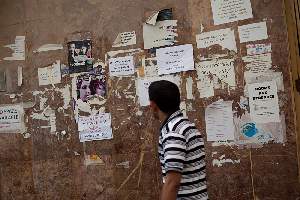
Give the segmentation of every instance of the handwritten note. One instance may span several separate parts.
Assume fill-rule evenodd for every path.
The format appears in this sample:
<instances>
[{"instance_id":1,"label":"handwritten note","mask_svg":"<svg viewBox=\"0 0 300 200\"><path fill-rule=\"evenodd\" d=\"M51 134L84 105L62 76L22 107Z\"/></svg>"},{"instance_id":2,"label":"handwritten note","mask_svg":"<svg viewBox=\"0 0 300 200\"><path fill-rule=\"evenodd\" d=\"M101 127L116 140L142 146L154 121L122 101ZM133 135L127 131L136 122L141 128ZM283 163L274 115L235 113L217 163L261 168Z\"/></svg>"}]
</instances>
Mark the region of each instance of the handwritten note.
<instances>
[{"instance_id":1,"label":"handwritten note","mask_svg":"<svg viewBox=\"0 0 300 200\"><path fill-rule=\"evenodd\" d=\"M160 75L165 74L169 74L184 71L194 70L194 69L193 48L191 44L185 44L187 45L183 45L171 47L161 48L156 50L158 69L158 74Z\"/></svg>"},{"instance_id":2,"label":"handwritten note","mask_svg":"<svg viewBox=\"0 0 300 200\"><path fill-rule=\"evenodd\" d=\"M110 75L113 76L125 76L134 74L134 65L133 56L127 56L123 57L111 58L109 60L109 67Z\"/></svg>"},{"instance_id":3,"label":"handwritten note","mask_svg":"<svg viewBox=\"0 0 300 200\"><path fill-rule=\"evenodd\" d=\"M61 82L61 77L60 62L58 59L53 65L43 68L38 68L39 85L41 86L43 85L56 84Z\"/></svg>"},{"instance_id":4,"label":"handwritten note","mask_svg":"<svg viewBox=\"0 0 300 200\"><path fill-rule=\"evenodd\" d=\"M211 4L212 8L214 23L216 25L232 22L240 20L248 19L253 17L252 13L252 9L250 0L211 0Z\"/></svg>"},{"instance_id":5,"label":"handwritten note","mask_svg":"<svg viewBox=\"0 0 300 200\"><path fill-rule=\"evenodd\" d=\"M24 122L24 110L22 106L17 104L15 105L9 105L5 106L5 105L0 106L0 133L9 133L13 132L15 133L19 133L23 132L25 127Z\"/></svg>"},{"instance_id":6,"label":"handwritten note","mask_svg":"<svg viewBox=\"0 0 300 200\"><path fill-rule=\"evenodd\" d=\"M222 29L214 31L206 32L196 35L197 47L198 48L206 48L216 44L220 45L223 49L233 50L233 51L237 52L236 42L235 39L234 30L232 30L229 28L225 29Z\"/></svg>"},{"instance_id":7,"label":"handwritten note","mask_svg":"<svg viewBox=\"0 0 300 200\"><path fill-rule=\"evenodd\" d=\"M207 141L221 141L234 140L234 129L233 118L232 105L232 101L226 101L220 100L218 101L213 103L208 106L205 110L205 117L206 127Z\"/></svg>"},{"instance_id":8,"label":"handwritten note","mask_svg":"<svg viewBox=\"0 0 300 200\"><path fill-rule=\"evenodd\" d=\"M258 123L279 122L280 120L278 99L276 82L274 80L272 81L257 83L249 84L248 87L249 98L250 114L252 120Z\"/></svg>"},{"instance_id":9,"label":"handwritten note","mask_svg":"<svg viewBox=\"0 0 300 200\"><path fill-rule=\"evenodd\" d=\"M125 32L119 33L112 46L113 47L120 47L125 46L132 45L136 44L136 35L135 31L131 31L133 32Z\"/></svg>"},{"instance_id":10,"label":"handwritten note","mask_svg":"<svg viewBox=\"0 0 300 200\"><path fill-rule=\"evenodd\" d=\"M95 140L111 139L112 137L111 122L111 117L110 113L100 113L100 114L88 116L81 116L78 118L78 122L79 138L81 142Z\"/></svg>"},{"instance_id":11,"label":"handwritten note","mask_svg":"<svg viewBox=\"0 0 300 200\"><path fill-rule=\"evenodd\" d=\"M272 66L272 57L271 53L268 53L264 54L260 54L256 55L246 56L242 58L243 62L246 63L246 69L254 73L262 73L268 71Z\"/></svg>"},{"instance_id":12,"label":"handwritten note","mask_svg":"<svg viewBox=\"0 0 300 200\"><path fill-rule=\"evenodd\" d=\"M240 26L238 28L240 42L243 43L251 41L263 40L268 38L267 30L267 26L266 22L260 22L258 23L254 23L246 25Z\"/></svg>"},{"instance_id":13,"label":"handwritten note","mask_svg":"<svg viewBox=\"0 0 300 200\"><path fill-rule=\"evenodd\" d=\"M198 78L200 77L213 75L214 76L215 76L220 80L225 83L229 85L228 86L233 88L236 86L235 77L234 64L234 60L232 59L218 59L220 60L205 61L198 63L197 67L196 68L198 76Z\"/></svg>"}]
</instances>

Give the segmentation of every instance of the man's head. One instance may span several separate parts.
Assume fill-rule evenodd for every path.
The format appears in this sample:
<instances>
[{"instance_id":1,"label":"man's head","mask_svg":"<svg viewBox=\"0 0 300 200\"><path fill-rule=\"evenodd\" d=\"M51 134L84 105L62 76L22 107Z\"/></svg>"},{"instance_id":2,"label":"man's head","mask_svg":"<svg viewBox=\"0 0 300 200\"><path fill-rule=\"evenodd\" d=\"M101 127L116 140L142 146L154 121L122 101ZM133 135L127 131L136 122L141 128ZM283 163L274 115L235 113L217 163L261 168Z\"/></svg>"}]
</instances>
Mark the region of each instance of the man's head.
<instances>
[{"instance_id":1,"label":"man's head","mask_svg":"<svg viewBox=\"0 0 300 200\"><path fill-rule=\"evenodd\" d=\"M156 118L158 118L158 112L160 111L166 115L169 115L173 113L178 110L179 110L180 104L180 94L179 89L176 84L173 83L169 81L163 80L159 80L161 81L156 81L151 83L148 91L149 93L150 105L153 111Z\"/></svg>"}]
</instances>

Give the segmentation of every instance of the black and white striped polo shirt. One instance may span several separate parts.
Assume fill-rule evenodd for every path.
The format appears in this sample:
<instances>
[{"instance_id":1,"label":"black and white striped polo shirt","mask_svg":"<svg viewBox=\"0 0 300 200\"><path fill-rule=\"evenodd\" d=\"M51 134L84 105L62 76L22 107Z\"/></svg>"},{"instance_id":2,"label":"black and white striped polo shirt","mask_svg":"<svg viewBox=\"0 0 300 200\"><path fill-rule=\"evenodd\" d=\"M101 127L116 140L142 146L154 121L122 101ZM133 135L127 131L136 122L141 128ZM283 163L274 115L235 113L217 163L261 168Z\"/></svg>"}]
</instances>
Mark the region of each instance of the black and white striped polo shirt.
<instances>
[{"instance_id":1,"label":"black and white striped polo shirt","mask_svg":"<svg viewBox=\"0 0 300 200\"><path fill-rule=\"evenodd\" d=\"M158 151L163 175L163 182L165 182L165 178L168 171L176 171L182 174L181 182L177 197L177 200L208 200L206 179L204 142L202 136L193 123L192 123L185 117L183 115L181 111L177 111L170 116L163 124L160 130L159 145Z\"/></svg>"}]
</instances>

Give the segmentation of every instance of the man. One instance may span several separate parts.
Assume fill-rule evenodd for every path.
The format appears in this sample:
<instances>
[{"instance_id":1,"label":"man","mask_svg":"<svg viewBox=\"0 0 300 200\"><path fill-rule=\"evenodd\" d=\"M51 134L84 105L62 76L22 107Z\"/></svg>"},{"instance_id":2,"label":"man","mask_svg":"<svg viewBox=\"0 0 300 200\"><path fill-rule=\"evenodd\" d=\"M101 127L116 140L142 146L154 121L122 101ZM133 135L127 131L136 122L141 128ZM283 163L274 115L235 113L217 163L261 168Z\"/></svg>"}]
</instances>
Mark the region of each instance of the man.
<instances>
[{"instance_id":1,"label":"man","mask_svg":"<svg viewBox=\"0 0 300 200\"><path fill-rule=\"evenodd\" d=\"M160 129L159 144L158 150L159 152L159 157L162 169L163 181L163 187L161 195L161 200L204 200L208 199L206 181L204 144L202 136L194 125L186 118L183 115L179 108L180 104L180 93L176 84L165 80L152 82L149 87L149 91L150 106L155 118L163 122Z\"/></svg>"}]
</instances>

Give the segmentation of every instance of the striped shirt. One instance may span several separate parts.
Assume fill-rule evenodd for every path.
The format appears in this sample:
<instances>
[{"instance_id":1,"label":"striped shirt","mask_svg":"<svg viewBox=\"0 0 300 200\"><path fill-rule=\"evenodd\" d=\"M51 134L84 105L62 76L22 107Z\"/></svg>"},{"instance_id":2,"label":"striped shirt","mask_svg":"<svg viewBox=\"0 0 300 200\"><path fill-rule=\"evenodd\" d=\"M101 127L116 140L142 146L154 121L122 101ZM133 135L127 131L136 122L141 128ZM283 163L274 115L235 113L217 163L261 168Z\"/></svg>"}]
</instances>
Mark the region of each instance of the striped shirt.
<instances>
[{"instance_id":1,"label":"striped shirt","mask_svg":"<svg viewBox=\"0 0 300 200\"><path fill-rule=\"evenodd\" d=\"M181 111L177 111L170 116L163 124L160 130L158 153L162 169L163 181L164 182L168 171L175 171L181 173L182 175L181 181L177 196L177 200L208 200L206 179L205 162L204 158L205 158L204 144L202 136L193 123L192 123L185 117L183 115Z\"/></svg>"}]
</instances>

